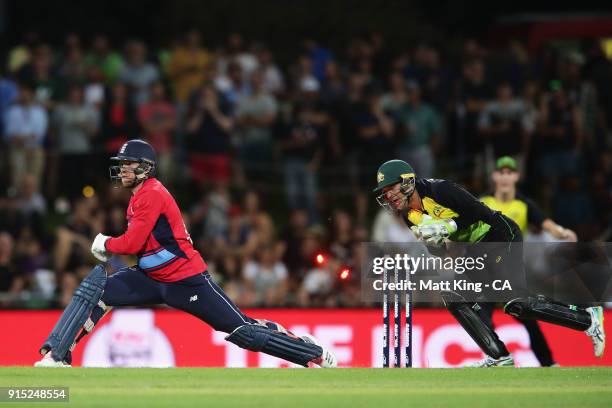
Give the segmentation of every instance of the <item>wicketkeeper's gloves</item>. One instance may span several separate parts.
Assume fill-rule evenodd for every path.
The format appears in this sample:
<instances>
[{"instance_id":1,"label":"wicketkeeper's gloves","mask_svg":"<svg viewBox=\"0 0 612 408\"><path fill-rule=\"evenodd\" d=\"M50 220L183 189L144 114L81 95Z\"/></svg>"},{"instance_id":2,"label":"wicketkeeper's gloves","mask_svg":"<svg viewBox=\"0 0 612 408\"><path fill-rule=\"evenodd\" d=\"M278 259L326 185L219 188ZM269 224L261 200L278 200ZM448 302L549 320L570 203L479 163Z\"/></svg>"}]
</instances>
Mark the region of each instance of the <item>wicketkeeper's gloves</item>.
<instances>
[{"instance_id":1,"label":"wicketkeeper's gloves","mask_svg":"<svg viewBox=\"0 0 612 408\"><path fill-rule=\"evenodd\" d=\"M457 231L457 226L454 220L450 219L434 219L430 217L426 217L420 224L410 227L417 239L423 242L427 245L431 245L437 247L441 246L448 237Z\"/></svg>"}]
</instances>

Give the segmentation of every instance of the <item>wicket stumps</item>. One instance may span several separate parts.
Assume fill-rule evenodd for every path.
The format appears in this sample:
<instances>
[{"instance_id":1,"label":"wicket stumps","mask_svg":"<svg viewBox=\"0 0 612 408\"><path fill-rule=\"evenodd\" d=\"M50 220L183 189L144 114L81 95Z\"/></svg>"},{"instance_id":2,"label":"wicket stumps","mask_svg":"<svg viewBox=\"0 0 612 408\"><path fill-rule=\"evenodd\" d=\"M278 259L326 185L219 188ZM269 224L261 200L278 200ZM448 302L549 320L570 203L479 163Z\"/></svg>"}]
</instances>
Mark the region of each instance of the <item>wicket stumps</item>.
<instances>
[{"instance_id":1,"label":"wicket stumps","mask_svg":"<svg viewBox=\"0 0 612 408\"><path fill-rule=\"evenodd\" d=\"M383 367L388 368L390 361L389 334L389 315L390 311L389 296L389 291L387 287L388 281L388 276L386 270L383 276L384 293L383 291Z\"/></svg>"},{"instance_id":2,"label":"wicket stumps","mask_svg":"<svg viewBox=\"0 0 612 408\"><path fill-rule=\"evenodd\" d=\"M413 362L412 357L412 305L413 301L412 296L412 290L406 290L405 293L405 368L412 367ZM410 280L410 272L406 270L406 281L409 282Z\"/></svg>"},{"instance_id":3,"label":"wicket stumps","mask_svg":"<svg viewBox=\"0 0 612 408\"><path fill-rule=\"evenodd\" d=\"M390 367L390 361L391 337L389 336L390 324L390 291L388 287L390 280L386 268L383 273L383 285L384 289L383 294L383 367L387 368ZM393 290L393 348L393 363L396 368L401 367L401 294L399 290ZM410 290L405 290L405 325L404 330L405 352L405 367L412 367L413 362L412 355L412 294ZM399 281L399 271L395 269L393 277L393 282L397 288ZM407 270L406 275L406 281L408 282L410 278L410 274Z\"/></svg>"}]
</instances>

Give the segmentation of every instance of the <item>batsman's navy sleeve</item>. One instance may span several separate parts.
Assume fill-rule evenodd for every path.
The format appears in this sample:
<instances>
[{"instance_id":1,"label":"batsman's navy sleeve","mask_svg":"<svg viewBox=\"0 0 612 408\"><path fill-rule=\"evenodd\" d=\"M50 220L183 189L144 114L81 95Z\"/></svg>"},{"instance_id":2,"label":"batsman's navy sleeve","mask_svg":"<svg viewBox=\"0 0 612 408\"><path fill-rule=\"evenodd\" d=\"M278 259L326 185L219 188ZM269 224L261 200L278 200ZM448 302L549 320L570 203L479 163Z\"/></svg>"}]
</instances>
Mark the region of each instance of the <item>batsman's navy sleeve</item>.
<instances>
[{"instance_id":1,"label":"batsman's navy sleeve","mask_svg":"<svg viewBox=\"0 0 612 408\"><path fill-rule=\"evenodd\" d=\"M123 234L117 237L111 238L106 241L106 249L115 254L135 254L142 250L161 213L163 201L157 192L153 191L146 191L134 202L132 207L133 213L129 218L127 231Z\"/></svg>"},{"instance_id":2,"label":"batsman's navy sleeve","mask_svg":"<svg viewBox=\"0 0 612 408\"><path fill-rule=\"evenodd\" d=\"M527 220L529 224L536 225L537 227L541 227L542 223L548 218L538 205L531 199L521 194L517 194L517 198L525 203L527 207Z\"/></svg>"}]
</instances>

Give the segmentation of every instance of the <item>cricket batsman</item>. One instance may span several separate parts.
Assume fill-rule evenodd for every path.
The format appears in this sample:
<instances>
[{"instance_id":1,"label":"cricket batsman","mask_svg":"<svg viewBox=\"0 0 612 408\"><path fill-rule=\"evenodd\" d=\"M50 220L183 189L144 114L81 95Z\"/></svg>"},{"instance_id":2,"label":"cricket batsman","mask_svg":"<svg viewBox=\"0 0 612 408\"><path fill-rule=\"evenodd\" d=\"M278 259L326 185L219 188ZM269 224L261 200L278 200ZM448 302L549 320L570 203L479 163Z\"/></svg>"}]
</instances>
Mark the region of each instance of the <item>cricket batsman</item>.
<instances>
[{"instance_id":1,"label":"cricket batsman","mask_svg":"<svg viewBox=\"0 0 612 408\"><path fill-rule=\"evenodd\" d=\"M228 333L226 340L248 350L262 352L304 366L336 367L337 363L335 356L310 335L298 337L275 322L254 319L244 314L211 278L204 260L194 248L175 200L162 183L155 178L157 161L155 151L146 141L130 140L123 145L116 156L110 159L116 164L110 167L110 179L131 190L132 194L126 213L128 228L122 236L114 237L97 234L91 249L94 256L103 263L96 265L75 291L72 299L39 351L43 358L35 363L35 367L70 367L72 350L81 338L92 331L97 322L113 307L165 304L193 315L219 331ZM138 259L137 265L120 270L108 277L104 265L113 254L135 254Z\"/></svg>"},{"instance_id":2,"label":"cricket batsman","mask_svg":"<svg viewBox=\"0 0 612 408\"><path fill-rule=\"evenodd\" d=\"M446 240L469 243L485 242L498 243L509 253L499 253L509 259L520 255L513 252L519 246L511 244L523 242L521 231L516 223L498 211L492 210L460 186L447 180L417 178L412 167L402 160L390 160L380 166L377 173L376 200L382 207L398 215L412 230L417 238L429 246L440 247ZM561 303L539 295L533 296L529 295L511 300L504 307L505 312L520 319L540 320L585 332L592 340L595 355L599 357L603 354L605 346L605 336L603 322L603 308L599 306L583 308ZM489 323L478 302L468 301L462 294L452 291L441 292L445 306L485 354L486 358L473 366L480 367L514 366L514 359ZM490 256L485 263L485 270L493 272L509 263L496 261L502 257Z\"/></svg>"},{"instance_id":3,"label":"cricket batsman","mask_svg":"<svg viewBox=\"0 0 612 408\"><path fill-rule=\"evenodd\" d=\"M491 175L494 186L493 194L480 197L480 200L490 208L512 219L519 227L523 235L528 232L528 225L534 225L551 234L554 238L576 243L577 239L575 232L556 223L550 218L546 217L537 204L517 190L517 184L520 178L516 160L509 156L504 156L497 159L495 169ZM549 346L537 322L532 320L519 320L525 327L529 335L531 347L536 357L542 366L551 366L556 365ZM490 318L493 312L493 307L484 308Z\"/></svg>"}]
</instances>

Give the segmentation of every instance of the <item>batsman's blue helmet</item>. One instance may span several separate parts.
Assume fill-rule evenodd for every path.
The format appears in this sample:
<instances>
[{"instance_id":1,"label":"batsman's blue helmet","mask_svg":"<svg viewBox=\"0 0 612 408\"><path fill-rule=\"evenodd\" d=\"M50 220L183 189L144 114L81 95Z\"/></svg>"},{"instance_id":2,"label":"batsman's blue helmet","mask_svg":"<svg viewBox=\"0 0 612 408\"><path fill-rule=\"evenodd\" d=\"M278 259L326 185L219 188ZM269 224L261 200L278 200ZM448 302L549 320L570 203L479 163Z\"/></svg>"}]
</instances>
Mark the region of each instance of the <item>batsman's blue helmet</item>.
<instances>
[{"instance_id":1,"label":"batsman's blue helmet","mask_svg":"<svg viewBox=\"0 0 612 408\"><path fill-rule=\"evenodd\" d=\"M136 175L137 184L155 175L156 171L157 158L155 151L151 145L144 140L134 139L135 140L130 140L123 144L116 156L110 158L111 161L120 162L132 162L139 163L139 165L134 171ZM110 176L111 180L120 180L120 166L115 165L110 167Z\"/></svg>"},{"instance_id":2,"label":"batsman's blue helmet","mask_svg":"<svg viewBox=\"0 0 612 408\"><path fill-rule=\"evenodd\" d=\"M126 161L143 163L142 162L155 166L157 161L156 154L152 146L144 140L134 139L135 140L130 140L123 144L116 156L111 157L110 160L115 161Z\"/></svg>"}]
</instances>

